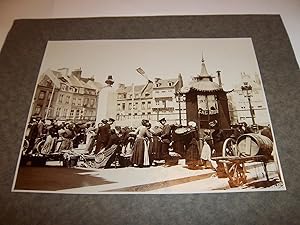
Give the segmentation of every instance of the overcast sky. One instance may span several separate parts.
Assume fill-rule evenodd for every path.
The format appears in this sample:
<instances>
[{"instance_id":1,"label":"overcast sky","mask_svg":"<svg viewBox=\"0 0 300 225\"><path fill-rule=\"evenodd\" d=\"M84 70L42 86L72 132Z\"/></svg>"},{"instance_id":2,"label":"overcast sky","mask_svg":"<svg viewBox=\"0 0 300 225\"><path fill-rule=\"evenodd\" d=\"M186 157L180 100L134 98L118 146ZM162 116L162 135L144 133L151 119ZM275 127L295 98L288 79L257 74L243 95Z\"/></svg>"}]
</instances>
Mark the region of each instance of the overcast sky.
<instances>
[{"instance_id":1,"label":"overcast sky","mask_svg":"<svg viewBox=\"0 0 300 225\"><path fill-rule=\"evenodd\" d=\"M220 39L151 39L117 40L75 41L49 41L47 47L41 67L40 74L49 68L54 70L60 68L67 67L71 70L81 67L83 71L83 76L94 76L97 81L104 83L108 75L112 75L116 83L124 83L128 85L134 82L136 84L142 84L147 81L136 72L136 68L142 67L150 79L157 77L164 78L176 78L181 72L185 84L190 81L191 77L200 74L202 54L203 53L208 73L215 76L217 70L221 70L222 81L225 90L233 88L235 84L240 83L240 73L244 72L248 74L252 74L256 73L260 74L251 38L224 38Z\"/></svg>"}]
</instances>

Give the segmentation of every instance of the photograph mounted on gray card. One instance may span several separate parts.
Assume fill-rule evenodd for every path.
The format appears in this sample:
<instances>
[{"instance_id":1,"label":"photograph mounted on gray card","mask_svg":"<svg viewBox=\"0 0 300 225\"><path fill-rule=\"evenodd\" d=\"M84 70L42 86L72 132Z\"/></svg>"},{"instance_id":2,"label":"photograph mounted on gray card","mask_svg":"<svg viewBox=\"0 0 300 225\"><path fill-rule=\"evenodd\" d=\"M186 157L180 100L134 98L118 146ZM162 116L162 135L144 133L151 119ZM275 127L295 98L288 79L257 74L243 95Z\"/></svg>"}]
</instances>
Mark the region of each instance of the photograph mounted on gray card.
<instances>
[{"instance_id":1,"label":"photograph mounted on gray card","mask_svg":"<svg viewBox=\"0 0 300 225\"><path fill-rule=\"evenodd\" d=\"M259 68L251 38L183 38L181 39L134 39L59 41L48 41L35 88L19 155L12 191L17 192L72 193L81 194L155 194L278 191L286 190Z\"/></svg>"}]
</instances>

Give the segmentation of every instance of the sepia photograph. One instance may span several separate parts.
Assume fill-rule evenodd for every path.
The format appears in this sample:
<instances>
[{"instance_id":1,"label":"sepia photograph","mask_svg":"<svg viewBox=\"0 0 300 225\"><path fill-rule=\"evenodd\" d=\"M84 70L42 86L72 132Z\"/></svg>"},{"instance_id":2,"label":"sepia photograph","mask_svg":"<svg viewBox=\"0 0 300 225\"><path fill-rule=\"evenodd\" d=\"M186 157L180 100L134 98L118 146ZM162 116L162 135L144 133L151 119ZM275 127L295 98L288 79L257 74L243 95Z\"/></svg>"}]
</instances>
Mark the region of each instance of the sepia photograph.
<instances>
[{"instance_id":1,"label":"sepia photograph","mask_svg":"<svg viewBox=\"0 0 300 225\"><path fill-rule=\"evenodd\" d=\"M259 67L251 38L178 38L174 39L126 39L104 40L48 41L34 91L12 187L12 192L30 192L76 194L165 194L273 191L282 191L286 190L270 116Z\"/></svg>"}]
</instances>

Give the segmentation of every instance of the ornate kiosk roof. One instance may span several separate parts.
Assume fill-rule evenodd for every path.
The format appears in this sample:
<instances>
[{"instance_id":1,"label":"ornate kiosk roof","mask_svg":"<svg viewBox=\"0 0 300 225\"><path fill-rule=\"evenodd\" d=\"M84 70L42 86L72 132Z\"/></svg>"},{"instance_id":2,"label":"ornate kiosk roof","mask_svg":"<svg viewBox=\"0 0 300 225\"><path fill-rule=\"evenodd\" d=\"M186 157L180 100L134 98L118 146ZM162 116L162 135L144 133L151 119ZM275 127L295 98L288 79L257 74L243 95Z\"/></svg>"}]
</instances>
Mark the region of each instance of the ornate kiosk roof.
<instances>
[{"instance_id":1,"label":"ornate kiosk roof","mask_svg":"<svg viewBox=\"0 0 300 225\"><path fill-rule=\"evenodd\" d=\"M201 70L200 74L194 77L193 78L189 85L182 87L181 90L182 93L187 93L192 90L194 90L200 92L210 92L223 91L222 85L215 82L213 80L214 77L208 74L205 63L204 64L204 60L202 57Z\"/></svg>"}]
</instances>

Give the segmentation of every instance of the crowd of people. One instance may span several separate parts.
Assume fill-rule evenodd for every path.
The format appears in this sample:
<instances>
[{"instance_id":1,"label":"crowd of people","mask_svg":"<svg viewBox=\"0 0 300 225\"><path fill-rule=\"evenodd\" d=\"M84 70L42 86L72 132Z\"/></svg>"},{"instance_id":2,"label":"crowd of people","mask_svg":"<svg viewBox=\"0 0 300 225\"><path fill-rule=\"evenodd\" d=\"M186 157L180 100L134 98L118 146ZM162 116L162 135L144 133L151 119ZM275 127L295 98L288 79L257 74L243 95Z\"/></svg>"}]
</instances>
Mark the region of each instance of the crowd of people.
<instances>
[{"instance_id":1,"label":"crowd of people","mask_svg":"<svg viewBox=\"0 0 300 225\"><path fill-rule=\"evenodd\" d=\"M178 159L185 159L186 168L193 169L205 168L218 169L211 161L212 155L217 156L222 156L222 149L224 141L227 137L222 130L217 128L204 130L202 138L200 138L198 128L196 122L190 121L187 127L184 127L168 124L165 118L160 119L158 122L152 125L149 120L143 119L139 127L135 128L114 126L114 118L104 119L96 127L94 123L63 123L59 124L53 120L49 123L39 118L35 118L30 121L29 128L26 138L28 142L28 147L24 150L24 154L31 154L37 152L45 155L55 153L60 153L64 150L76 149L80 145L84 146L88 156L94 156L97 168L108 168L118 159L120 165L124 166L145 167L155 166L161 164L165 166L170 166L178 164ZM231 137L236 138L243 134L255 131L244 123L237 126L233 127ZM265 136L272 136L270 129L263 129Z\"/></svg>"},{"instance_id":2,"label":"crowd of people","mask_svg":"<svg viewBox=\"0 0 300 225\"><path fill-rule=\"evenodd\" d=\"M26 135L25 139L28 144L23 149L24 154L34 154L39 153L43 154L58 153L62 150L67 150L77 148L79 144L85 141L86 137L86 131L89 127L94 125L89 123L85 124L67 123L63 122L59 124L56 120L48 120L47 124L44 119L38 118L32 118L29 123L27 128Z\"/></svg>"}]
</instances>

